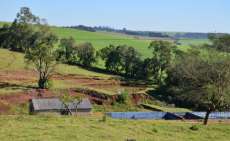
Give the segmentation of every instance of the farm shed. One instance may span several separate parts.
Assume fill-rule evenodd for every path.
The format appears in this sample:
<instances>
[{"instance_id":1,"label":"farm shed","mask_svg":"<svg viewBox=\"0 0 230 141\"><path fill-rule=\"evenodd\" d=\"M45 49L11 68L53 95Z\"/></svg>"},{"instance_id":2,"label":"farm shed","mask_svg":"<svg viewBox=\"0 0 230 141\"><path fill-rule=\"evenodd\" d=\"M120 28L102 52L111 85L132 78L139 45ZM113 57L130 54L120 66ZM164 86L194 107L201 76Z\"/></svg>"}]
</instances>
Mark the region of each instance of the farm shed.
<instances>
[{"instance_id":1,"label":"farm shed","mask_svg":"<svg viewBox=\"0 0 230 141\"><path fill-rule=\"evenodd\" d=\"M89 115L92 109L92 106L89 100L89 99L86 98L79 101L75 101L67 103L62 102L60 99L56 98L45 98L43 99L31 99L29 102L29 113L32 114L45 114L50 113L55 114L70 115Z\"/></svg>"}]
</instances>

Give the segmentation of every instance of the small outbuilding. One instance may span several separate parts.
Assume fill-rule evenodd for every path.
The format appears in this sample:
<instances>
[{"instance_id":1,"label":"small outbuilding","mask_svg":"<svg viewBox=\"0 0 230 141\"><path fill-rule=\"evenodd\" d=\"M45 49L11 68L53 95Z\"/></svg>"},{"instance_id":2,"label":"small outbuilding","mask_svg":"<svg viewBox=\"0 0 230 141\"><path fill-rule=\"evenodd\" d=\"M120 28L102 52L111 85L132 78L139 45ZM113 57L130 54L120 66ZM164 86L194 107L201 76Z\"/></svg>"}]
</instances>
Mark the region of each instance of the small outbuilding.
<instances>
[{"instance_id":1,"label":"small outbuilding","mask_svg":"<svg viewBox=\"0 0 230 141\"><path fill-rule=\"evenodd\" d=\"M31 99L29 102L29 113L32 114L52 114L71 115L88 115L90 114L92 109L92 105L88 98L85 98L81 100L77 101L76 100L72 102L66 103L62 102L60 99L56 98L41 98L39 99Z\"/></svg>"}]
</instances>

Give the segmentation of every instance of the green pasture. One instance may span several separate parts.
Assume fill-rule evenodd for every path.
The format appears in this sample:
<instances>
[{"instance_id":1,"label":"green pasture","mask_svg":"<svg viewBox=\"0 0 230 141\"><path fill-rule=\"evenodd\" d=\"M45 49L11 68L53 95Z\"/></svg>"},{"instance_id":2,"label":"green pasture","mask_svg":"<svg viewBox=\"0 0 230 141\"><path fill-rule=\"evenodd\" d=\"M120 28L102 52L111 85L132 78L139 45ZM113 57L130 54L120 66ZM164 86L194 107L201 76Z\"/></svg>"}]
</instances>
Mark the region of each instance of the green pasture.
<instances>
[{"instance_id":1,"label":"green pasture","mask_svg":"<svg viewBox=\"0 0 230 141\"><path fill-rule=\"evenodd\" d=\"M49 141L62 141L68 139L68 141L77 141L75 140L84 141L124 141L128 140L145 141L213 141L228 141L230 137L230 125L222 123L217 123L206 126L201 125L201 123L196 123L185 121L174 121L152 120L118 120L107 118L106 120L102 120L102 117L88 117L46 116L0 116L0 135L1 141L10 141L8 140L17 141L38 141L42 140ZM195 130L190 129L192 126L196 126Z\"/></svg>"}]
</instances>

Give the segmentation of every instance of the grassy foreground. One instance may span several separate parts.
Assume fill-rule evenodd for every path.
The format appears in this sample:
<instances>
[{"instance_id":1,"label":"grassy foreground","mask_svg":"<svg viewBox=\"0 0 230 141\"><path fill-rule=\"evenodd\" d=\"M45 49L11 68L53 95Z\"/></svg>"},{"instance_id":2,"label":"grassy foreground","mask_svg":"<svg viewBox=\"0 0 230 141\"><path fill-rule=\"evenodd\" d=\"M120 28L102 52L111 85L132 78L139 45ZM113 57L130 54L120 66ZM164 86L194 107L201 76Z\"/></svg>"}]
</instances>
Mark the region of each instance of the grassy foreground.
<instances>
[{"instance_id":1,"label":"grassy foreground","mask_svg":"<svg viewBox=\"0 0 230 141\"><path fill-rule=\"evenodd\" d=\"M222 123L214 124L207 126L200 125L200 123L193 123L177 121L170 121L138 120L123 120L107 119L106 122L102 122L100 117L89 117L85 118L81 117L61 117L39 116L0 116L0 137L1 141L7 141L11 140L18 141L26 140L47 141L64 141L62 140L75 141L77 140L82 141L124 141L128 139L134 139L138 141L170 141L174 140L179 141L228 141L230 137L230 126ZM197 124L198 130L196 131L190 129L190 127L195 124Z\"/></svg>"}]
</instances>

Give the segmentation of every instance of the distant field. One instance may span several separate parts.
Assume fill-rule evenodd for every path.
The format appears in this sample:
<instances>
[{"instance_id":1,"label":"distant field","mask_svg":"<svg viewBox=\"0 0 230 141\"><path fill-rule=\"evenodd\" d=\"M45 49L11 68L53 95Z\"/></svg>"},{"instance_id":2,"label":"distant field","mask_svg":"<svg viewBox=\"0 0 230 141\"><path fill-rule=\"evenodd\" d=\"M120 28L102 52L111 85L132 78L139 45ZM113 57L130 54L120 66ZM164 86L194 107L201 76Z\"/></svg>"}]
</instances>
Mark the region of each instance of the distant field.
<instances>
[{"instance_id":1,"label":"distant field","mask_svg":"<svg viewBox=\"0 0 230 141\"><path fill-rule=\"evenodd\" d=\"M150 40L139 40L129 36L122 35L110 33L100 32L89 32L75 29L59 28L53 27L52 29L54 33L55 33L61 38L65 37L69 37L71 36L75 39L78 44L80 43L87 42L91 42L96 49L98 50L103 48L111 44L116 45L122 45L126 44L134 47L144 56L142 57L147 57L151 55L151 52L149 52L148 48L147 48L150 42Z\"/></svg>"},{"instance_id":2,"label":"distant field","mask_svg":"<svg viewBox=\"0 0 230 141\"><path fill-rule=\"evenodd\" d=\"M116 45L122 45L126 44L127 45L132 46L139 51L143 58L150 57L151 57L152 53L151 52L148 48L149 44L154 38L152 39L146 38L142 38L138 39L133 36L117 33L109 32L91 32L74 29L56 27L52 27L52 31L57 34L60 38L72 36L76 41L79 45L79 43L87 42L91 42L96 49L98 50L103 48L111 44ZM178 42L182 44L177 47L182 50L187 50L192 45L200 45L205 43L209 43L209 39L182 39ZM99 60L99 62L96 66L101 67L103 68L103 62Z\"/></svg>"},{"instance_id":3,"label":"distant field","mask_svg":"<svg viewBox=\"0 0 230 141\"><path fill-rule=\"evenodd\" d=\"M68 139L68 141L124 141L128 140L145 141L209 141L229 141L230 135L230 128L229 124L223 123L213 123L208 126L204 126L199 123L176 121L170 121L142 120L118 120L107 118L106 122L101 121L102 117L99 116L95 117L78 117L36 116L0 116L0 135L1 141L10 141L8 140L17 141L27 140L56 141L62 141ZM198 128L198 131L191 130L190 127L196 124Z\"/></svg>"},{"instance_id":4,"label":"distant field","mask_svg":"<svg viewBox=\"0 0 230 141\"><path fill-rule=\"evenodd\" d=\"M52 31L56 34L57 34L59 38L64 38L71 37L71 36L75 39L77 44L88 42L92 43L94 47L98 50L103 48L111 44L116 45L122 45L126 44L127 45L132 46L138 50L141 54L143 58L150 57L151 55L151 51L149 51L148 46L152 39L146 38L142 38L138 39L133 36L118 33L108 32L91 32L80 30L67 28L55 27L51 27ZM179 41L181 44L180 48L187 48L190 44L196 45L205 43L209 43L207 39L182 39ZM0 27L5 23L7 22L0 22ZM100 61L98 66L102 67L102 63Z\"/></svg>"},{"instance_id":5,"label":"distant field","mask_svg":"<svg viewBox=\"0 0 230 141\"><path fill-rule=\"evenodd\" d=\"M178 41L184 46L185 46L188 45L186 46L193 45L198 45L206 43L207 44L211 42L207 39L182 39Z\"/></svg>"}]
</instances>

